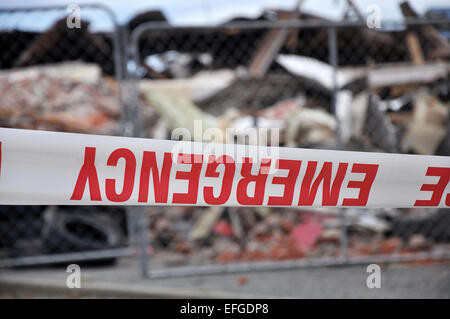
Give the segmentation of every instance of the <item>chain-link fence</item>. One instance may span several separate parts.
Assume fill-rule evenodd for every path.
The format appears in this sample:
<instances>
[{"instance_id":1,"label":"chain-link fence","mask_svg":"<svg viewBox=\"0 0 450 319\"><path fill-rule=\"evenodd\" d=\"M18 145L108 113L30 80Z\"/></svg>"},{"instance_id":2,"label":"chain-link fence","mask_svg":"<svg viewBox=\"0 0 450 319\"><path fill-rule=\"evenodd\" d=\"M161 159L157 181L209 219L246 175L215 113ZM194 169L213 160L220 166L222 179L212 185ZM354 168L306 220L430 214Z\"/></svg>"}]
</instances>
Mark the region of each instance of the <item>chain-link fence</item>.
<instances>
[{"instance_id":1,"label":"chain-link fence","mask_svg":"<svg viewBox=\"0 0 450 319\"><path fill-rule=\"evenodd\" d=\"M407 23L389 23L389 29L370 29L362 22L331 23L317 20L274 22L264 16L258 21L237 20L218 27L174 27L159 23L143 23L131 34L130 54L135 62L129 70L134 76L137 94L133 105L138 106L140 136L155 138L171 138L170 132L179 126L191 128L193 120L211 121L222 127L247 128L276 128L280 130L279 146L385 152L449 155L449 43L444 31L450 29L447 21L436 22L409 19ZM449 257L450 219L447 209L353 209L227 208L171 207L148 209L150 245L153 249L153 269L143 271L153 277L193 274L279 269L317 265L349 264L373 261L380 262Z\"/></svg>"},{"instance_id":2,"label":"chain-link fence","mask_svg":"<svg viewBox=\"0 0 450 319\"><path fill-rule=\"evenodd\" d=\"M279 139L263 140L272 145L296 147L442 155L449 156L449 56L448 21L409 20L407 24L390 22L388 29L370 29L361 22L332 23L317 19L290 20L291 16L281 12L268 12L254 21L239 19L218 27L175 27L159 23L137 24L124 33L109 10L96 6L82 6L80 28L68 28L66 7L0 10L0 126L96 134L139 136L151 138L170 139L172 129L179 127L191 128L195 119L222 128L233 127L239 132L251 128L277 128L280 133ZM6 266L112 258L130 252L130 243L140 245L143 274L150 276L158 276L292 268L297 267L449 257L450 221L448 210L422 209L333 209L186 207L152 207L146 208L1 206L0 211L0 264ZM287 18L285 22L270 20Z\"/></svg>"},{"instance_id":3,"label":"chain-link fence","mask_svg":"<svg viewBox=\"0 0 450 319\"><path fill-rule=\"evenodd\" d=\"M119 29L114 14L106 7L95 5L82 6L73 8L62 6L8 9L0 9L0 126L7 127L84 133L117 135L122 133L120 121L121 111L119 86L117 79L121 79L122 62ZM130 227L126 208L118 207L54 206L0 206L0 266L15 266L76 261L114 261L116 257L132 253L130 241L133 231Z\"/></svg>"}]
</instances>

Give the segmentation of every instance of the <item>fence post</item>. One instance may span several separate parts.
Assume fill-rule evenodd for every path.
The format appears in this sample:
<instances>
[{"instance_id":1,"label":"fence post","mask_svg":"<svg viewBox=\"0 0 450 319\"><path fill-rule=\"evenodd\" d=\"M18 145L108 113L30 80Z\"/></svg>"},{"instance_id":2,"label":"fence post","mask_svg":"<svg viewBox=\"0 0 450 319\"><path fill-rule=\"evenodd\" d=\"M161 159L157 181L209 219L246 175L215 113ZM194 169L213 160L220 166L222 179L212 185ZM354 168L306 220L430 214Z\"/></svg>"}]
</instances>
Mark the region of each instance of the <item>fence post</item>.
<instances>
[{"instance_id":1,"label":"fence post","mask_svg":"<svg viewBox=\"0 0 450 319\"><path fill-rule=\"evenodd\" d=\"M333 69L332 76L332 82L333 84L331 100L331 109L336 119L337 127L336 125L335 138L336 148L339 149L341 148L340 129L340 123L336 105L337 102L338 88L337 78L338 60L337 43L336 26L330 26L328 29L328 36L329 58L329 62Z\"/></svg>"},{"instance_id":2,"label":"fence post","mask_svg":"<svg viewBox=\"0 0 450 319\"><path fill-rule=\"evenodd\" d=\"M149 278L149 255L147 250L149 241L148 238L148 233L149 221L148 217L144 208L139 206L134 208L138 216L138 237L141 254L141 273L144 278Z\"/></svg>"},{"instance_id":3,"label":"fence post","mask_svg":"<svg viewBox=\"0 0 450 319\"><path fill-rule=\"evenodd\" d=\"M7 48L3 43L6 30L20 30L19 26L21 22L32 18L36 28L43 23L49 26L40 31L36 31L36 39L50 30L51 26L60 21L67 15L67 5L43 5L39 6L0 8L1 31L0 44L2 51L0 55L0 69L9 69L6 56L16 57L31 44L27 43L22 49L20 42L22 41L18 35L15 39L15 45ZM106 247L100 250L57 252L48 252L40 248L36 249L34 243L30 241L23 244L25 248L31 247L30 252L22 256L17 253L11 256L8 254L0 259L0 267L7 267L68 262L72 260L93 260L131 255L133 251L130 247L110 248ZM81 10L92 11L108 16L105 21L111 24L111 30L104 33L111 33L111 49L108 45L102 49L103 55L96 57L99 66L101 66L100 60L112 56L112 71L119 85L124 76L124 69L122 64L124 57L121 50L123 43L120 33L118 20L114 11L104 4L80 4ZM71 59L64 59L57 61L44 59L43 61L35 61L29 65L44 65L50 62L57 63L71 61ZM79 52L91 49L90 43L83 43L77 47L75 43L71 43ZM63 41L55 41L55 48L64 51L70 47L62 47L68 44ZM119 90L119 104L121 113L123 110L123 100ZM50 33L46 41L54 42L56 35ZM131 232L131 225L127 213L127 232ZM24 227L23 231L28 237L31 227ZM28 211L37 206L23 206ZM32 223L33 227L42 227L38 222ZM51 57L53 51L49 51L45 56ZM24 64L17 67L17 70L28 65ZM9 15L16 19L4 19ZM3 238L5 234L1 233L0 237ZM23 223L29 223L28 218ZM58 40L64 40L63 36ZM92 21L88 17L87 21ZM29 30L33 32L33 27Z\"/></svg>"},{"instance_id":4,"label":"fence post","mask_svg":"<svg viewBox=\"0 0 450 319\"><path fill-rule=\"evenodd\" d=\"M335 139L336 149L342 149L342 143L340 133L340 121L338 112L337 107L338 85L337 81L338 61L338 56L337 33L336 26L330 26L328 29L328 31L329 62L333 69L332 76L332 82L333 84L331 102L331 109L335 117L337 123L335 133ZM348 260L348 246L347 229L346 214L345 209L340 209L339 213L340 217L341 237L340 243L341 249L341 258L345 264Z\"/></svg>"},{"instance_id":5,"label":"fence post","mask_svg":"<svg viewBox=\"0 0 450 319\"><path fill-rule=\"evenodd\" d=\"M133 50L137 49L132 42L132 38L128 32L128 30L123 29L124 48L123 46L124 54L123 55L125 60L123 64L126 76L123 83L121 83L121 89L127 96L125 104L124 117L123 121L124 125L124 134L128 136L141 137L142 133L140 120L139 79L136 73L138 65L134 58L135 54ZM149 278L149 271L150 257L147 250L150 242L148 236L149 218L144 207L138 206L136 207L131 207L134 224L136 228L136 246L140 252L140 257L141 273L143 278ZM135 69L129 69L128 64L129 61L135 61Z\"/></svg>"}]
</instances>

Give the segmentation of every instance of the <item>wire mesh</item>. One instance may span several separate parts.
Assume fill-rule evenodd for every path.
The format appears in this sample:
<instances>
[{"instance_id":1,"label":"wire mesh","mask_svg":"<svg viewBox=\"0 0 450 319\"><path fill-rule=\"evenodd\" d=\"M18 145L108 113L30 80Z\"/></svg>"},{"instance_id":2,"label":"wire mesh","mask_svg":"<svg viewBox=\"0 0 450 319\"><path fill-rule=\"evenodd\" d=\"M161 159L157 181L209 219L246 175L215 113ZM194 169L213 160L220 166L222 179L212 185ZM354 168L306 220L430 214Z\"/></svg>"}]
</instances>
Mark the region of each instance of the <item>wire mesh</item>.
<instances>
[{"instance_id":1,"label":"wire mesh","mask_svg":"<svg viewBox=\"0 0 450 319\"><path fill-rule=\"evenodd\" d=\"M281 22L263 21L234 21L218 27L174 27L159 23L147 23L138 27L131 36L131 54L134 58L133 68L129 70L137 81L136 106L149 117L139 121L141 137L170 138L172 130L179 124L212 116L222 125L252 127L276 127L280 129L280 146L311 148L441 155L449 156L448 141L448 51L438 58L434 54L437 45L427 34L426 28L433 28L435 37L445 38L448 22L414 21L388 24L389 29L373 30L361 22L335 23L302 20ZM157 277L211 273L291 268L317 265L348 264L369 261L393 261L448 257L450 225L447 209L351 209L223 208L172 207L168 208L150 208L145 214L150 215L149 243L152 248L153 268L149 275ZM417 61L407 38L412 34L418 38L424 61ZM209 213L217 216L200 237L196 232ZM171 102L162 111L158 100L151 97L156 93L167 96ZM191 118L181 111L187 102L201 112ZM420 131L416 125L434 125L441 133ZM418 118L421 109L437 122ZM179 119L168 116L171 111L180 113ZM182 266L165 269L158 269L163 266Z\"/></svg>"},{"instance_id":2,"label":"wire mesh","mask_svg":"<svg viewBox=\"0 0 450 319\"><path fill-rule=\"evenodd\" d=\"M115 16L107 7L96 5L81 5L79 9L79 24L69 20L74 11L65 6L6 9L0 9L0 118L0 126L5 127L99 134L117 135L121 133L120 121L121 111L119 86L117 79L121 80L121 41ZM116 207L54 206L0 206L0 266L15 266L74 261L114 261L116 257L131 253L126 208Z\"/></svg>"}]
</instances>

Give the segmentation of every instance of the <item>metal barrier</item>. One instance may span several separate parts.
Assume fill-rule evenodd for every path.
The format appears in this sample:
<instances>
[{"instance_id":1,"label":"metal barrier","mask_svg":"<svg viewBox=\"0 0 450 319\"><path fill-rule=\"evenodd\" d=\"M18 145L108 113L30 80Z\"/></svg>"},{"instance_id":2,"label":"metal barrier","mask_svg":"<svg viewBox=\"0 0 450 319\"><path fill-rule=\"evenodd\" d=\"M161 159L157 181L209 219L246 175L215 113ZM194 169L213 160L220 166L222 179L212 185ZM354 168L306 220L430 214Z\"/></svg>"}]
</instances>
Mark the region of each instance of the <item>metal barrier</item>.
<instances>
[{"instance_id":1,"label":"metal barrier","mask_svg":"<svg viewBox=\"0 0 450 319\"><path fill-rule=\"evenodd\" d=\"M119 84L103 76L113 77L119 81L123 78L122 40L115 15L108 7L100 5L80 5L80 22L69 28L67 18L70 14L67 6L0 9L0 126L102 134L123 134L119 118L124 118ZM135 250L131 246L134 236L130 212L124 208L110 207L104 208L82 207L0 206L0 267L21 266L48 263L61 263L71 261L114 261L115 257L133 254Z\"/></svg>"},{"instance_id":2,"label":"metal barrier","mask_svg":"<svg viewBox=\"0 0 450 319\"><path fill-rule=\"evenodd\" d=\"M448 114L448 59L440 60L434 55L437 51L423 35L424 29L449 30L449 21L407 19L405 23L389 22L391 33L370 29L362 22L331 23L320 21L257 21L235 22L219 26L176 27L161 23L145 23L138 26L131 35L129 47L134 58L133 78L136 82L135 115L157 109L159 113L151 125L145 125L138 115L135 134L145 137L170 138L170 130L183 123L210 116L219 117L218 123L236 124L236 118L245 118L251 127L277 125L276 120L283 122L282 146L313 148L450 155L448 146L449 130L445 115L439 125L441 133L448 133L438 141L430 135L422 135L425 140L432 138L432 149L422 145L417 130L417 115L423 103L435 103L444 114ZM218 213L216 208L176 208L151 208L142 215L149 219L151 242L141 243L141 247L153 246L156 251L175 250L184 256L181 267L147 268L149 255L142 254L142 274L149 277L164 277L246 271L285 269L300 267L407 261L423 259L450 258L448 246L450 229L449 210L403 209L382 210L334 209L309 210L228 208ZM214 214L221 225L231 225L233 235L217 229L200 238L191 232L207 214ZM190 252L204 250L214 250L205 261L191 261ZM314 243L301 246L302 236L296 236L295 227L305 232L311 232ZM186 214L194 218L183 231L173 225ZM182 113L187 103L196 110L196 117ZM425 49L416 56L412 53L420 42ZM162 94L168 98L163 101L157 98ZM258 220L253 226L247 219Z\"/></svg>"},{"instance_id":3,"label":"metal barrier","mask_svg":"<svg viewBox=\"0 0 450 319\"><path fill-rule=\"evenodd\" d=\"M437 30L449 30L449 21L406 20L406 24L390 23L391 33L369 29L360 22L331 23L317 20L257 21L238 22L214 27L175 27L159 23L143 23L129 34L118 25L113 13L103 6L81 5L81 29L68 29L66 23L66 7L0 9L0 126L50 130L160 138L170 139L170 130L181 124L213 117L222 125L245 127L279 127L282 131L281 146L352 150L433 154L449 156L448 85L448 58L443 57ZM110 258L133 253L132 245L140 248L142 274L146 277L176 276L377 262L388 262L450 258L448 246L450 222L447 210L360 210L264 208L178 207L120 208L19 206L0 208L0 267ZM149 259L149 245L157 252L170 250L183 257L169 263L185 266L159 269ZM108 21L106 30L91 31L88 21ZM424 105L432 105L430 116L422 118ZM179 103L194 111L193 116L179 110ZM200 229L203 222L208 229Z\"/></svg>"}]
</instances>

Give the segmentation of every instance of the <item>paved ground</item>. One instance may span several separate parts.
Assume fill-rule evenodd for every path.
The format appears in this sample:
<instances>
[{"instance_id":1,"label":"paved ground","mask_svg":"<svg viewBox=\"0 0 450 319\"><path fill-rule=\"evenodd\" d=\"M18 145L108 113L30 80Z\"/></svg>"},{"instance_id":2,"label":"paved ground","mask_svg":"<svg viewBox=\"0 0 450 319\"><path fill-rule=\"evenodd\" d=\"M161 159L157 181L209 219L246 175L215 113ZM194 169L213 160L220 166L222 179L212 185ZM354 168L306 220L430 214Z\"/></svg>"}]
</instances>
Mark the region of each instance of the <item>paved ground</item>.
<instances>
[{"instance_id":1,"label":"paved ground","mask_svg":"<svg viewBox=\"0 0 450 319\"><path fill-rule=\"evenodd\" d=\"M256 297L321 298L450 298L450 262L426 265L397 264L381 266L381 289L368 289L366 285L366 266L327 267L227 275L218 275L164 279L141 279L138 260L131 258L122 258L115 266L82 267L82 289L68 289L65 285L67 274L64 267L48 267L8 270L0 271L0 297L14 298L21 297L95 297L177 297L181 298L210 297L238 298Z\"/></svg>"}]
</instances>

